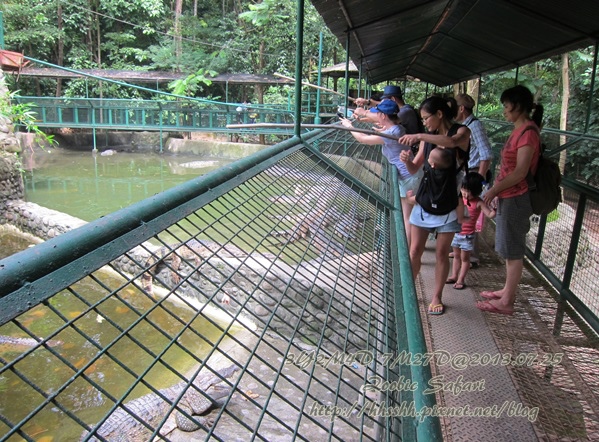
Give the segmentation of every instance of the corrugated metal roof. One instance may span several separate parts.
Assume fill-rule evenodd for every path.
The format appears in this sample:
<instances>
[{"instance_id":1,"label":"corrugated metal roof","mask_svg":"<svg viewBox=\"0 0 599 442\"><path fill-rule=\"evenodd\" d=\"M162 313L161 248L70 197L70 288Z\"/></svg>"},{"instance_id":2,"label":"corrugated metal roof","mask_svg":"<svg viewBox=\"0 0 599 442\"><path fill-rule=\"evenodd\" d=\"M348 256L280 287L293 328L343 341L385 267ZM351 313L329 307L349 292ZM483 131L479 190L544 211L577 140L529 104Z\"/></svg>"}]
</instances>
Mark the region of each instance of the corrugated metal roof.
<instances>
[{"instance_id":1,"label":"corrugated metal roof","mask_svg":"<svg viewBox=\"0 0 599 442\"><path fill-rule=\"evenodd\" d=\"M362 66L364 76L373 84L409 75L442 87L490 73L514 68L554 55L595 44L599 34L599 0L428 0L367 1L363 0L311 0L327 25L345 47L347 35L350 36L350 57L357 66Z\"/></svg>"}]
</instances>

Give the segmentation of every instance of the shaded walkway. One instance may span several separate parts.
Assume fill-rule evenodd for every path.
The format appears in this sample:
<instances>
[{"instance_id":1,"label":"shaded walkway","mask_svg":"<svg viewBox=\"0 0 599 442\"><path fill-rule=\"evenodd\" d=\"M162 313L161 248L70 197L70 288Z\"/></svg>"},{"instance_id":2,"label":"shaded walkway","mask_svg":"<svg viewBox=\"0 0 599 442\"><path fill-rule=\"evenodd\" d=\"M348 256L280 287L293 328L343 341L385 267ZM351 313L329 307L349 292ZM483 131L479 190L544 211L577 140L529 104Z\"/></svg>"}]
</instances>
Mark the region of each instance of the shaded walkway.
<instances>
[{"instance_id":1,"label":"shaded walkway","mask_svg":"<svg viewBox=\"0 0 599 442\"><path fill-rule=\"evenodd\" d=\"M525 266L513 317L481 312L475 306L479 291L501 289L504 279L504 264L491 248L494 232L487 230L481 249L481 266L470 271L467 277L468 288L460 291L447 286L444 293L445 314L441 316L429 316L425 314L432 290L434 262L434 242L428 243L423 259L422 273L416 282L423 319L428 326L429 347L441 355L451 355L452 364L442 361L433 368L433 376L444 376L445 390L438 397L438 404L459 410L465 407L505 407L499 418L455 417L442 419L444 440L512 441L557 440L579 441L599 440L599 338L572 309L558 302L550 288L529 266ZM463 391L450 391L451 381L456 381L455 388L462 387Z\"/></svg>"}]
</instances>

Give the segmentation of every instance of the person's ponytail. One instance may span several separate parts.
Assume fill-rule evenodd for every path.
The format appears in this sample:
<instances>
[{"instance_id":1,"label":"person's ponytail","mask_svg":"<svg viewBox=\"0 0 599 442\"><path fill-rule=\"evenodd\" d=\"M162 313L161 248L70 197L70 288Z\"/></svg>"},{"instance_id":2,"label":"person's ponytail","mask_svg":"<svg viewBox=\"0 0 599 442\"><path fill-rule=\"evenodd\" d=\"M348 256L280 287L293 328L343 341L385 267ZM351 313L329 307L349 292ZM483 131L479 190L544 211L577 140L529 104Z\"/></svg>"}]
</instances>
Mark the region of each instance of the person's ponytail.
<instances>
[{"instance_id":1,"label":"person's ponytail","mask_svg":"<svg viewBox=\"0 0 599 442\"><path fill-rule=\"evenodd\" d=\"M531 116L532 121L541 129L542 127L543 114L544 114L544 106L538 103L533 104L533 112Z\"/></svg>"}]
</instances>

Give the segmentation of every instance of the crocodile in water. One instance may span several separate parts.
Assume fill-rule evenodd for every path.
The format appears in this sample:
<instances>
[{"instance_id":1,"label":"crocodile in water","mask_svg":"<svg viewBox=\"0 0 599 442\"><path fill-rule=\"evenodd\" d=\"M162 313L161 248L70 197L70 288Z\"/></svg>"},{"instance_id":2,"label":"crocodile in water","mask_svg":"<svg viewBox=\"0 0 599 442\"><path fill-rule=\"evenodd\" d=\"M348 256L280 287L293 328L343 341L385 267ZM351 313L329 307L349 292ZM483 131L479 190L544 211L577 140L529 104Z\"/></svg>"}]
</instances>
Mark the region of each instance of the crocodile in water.
<instances>
[{"instance_id":1,"label":"crocodile in water","mask_svg":"<svg viewBox=\"0 0 599 442\"><path fill-rule=\"evenodd\" d=\"M109 441L136 441L149 440L151 435L159 424L164 420L173 403L185 389L185 392L174 410L176 426L183 431L194 431L201 428L195 421L208 428L214 424L213 420L202 415L217 407L215 401L224 397L230 393L230 388L219 384L225 378L229 377L238 369L236 365L216 371L220 376L210 373L196 377L192 387L185 380L171 387L159 390L160 396L155 393L150 393L127 403L113 412L108 418L94 433ZM86 431L82 435L80 440L99 441L93 437L86 439L90 434ZM194 417L194 421L191 420L182 413L177 408Z\"/></svg>"}]
</instances>

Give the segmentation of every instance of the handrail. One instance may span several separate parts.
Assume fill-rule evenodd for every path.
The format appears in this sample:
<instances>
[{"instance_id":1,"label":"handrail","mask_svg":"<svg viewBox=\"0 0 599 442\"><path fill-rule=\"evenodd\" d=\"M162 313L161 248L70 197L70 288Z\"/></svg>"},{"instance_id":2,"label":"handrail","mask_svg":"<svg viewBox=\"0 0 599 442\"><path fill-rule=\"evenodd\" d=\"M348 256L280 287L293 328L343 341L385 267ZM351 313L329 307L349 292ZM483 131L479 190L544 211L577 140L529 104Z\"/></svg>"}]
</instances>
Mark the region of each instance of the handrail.
<instances>
[{"instance_id":1,"label":"handrail","mask_svg":"<svg viewBox=\"0 0 599 442\"><path fill-rule=\"evenodd\" d=\"M391 267L383 278L395 281L388 295L396 300L395 325L388 330L408 337L406 349L413 353L426 353L426 347L418 314L415 288L412 279L399 200L396 169L386 166L388 186L392 200L385 199L366 186L312 145L323 137L338 132L330 127L329 130L315 130L265 149L206 175L132 205L4 259L0 267L0 325L7 322L43 303L101 267L130 252L131 248L155 237L157 233L167 230L182 218L196 213L198 208L208 204L227 192L231 191L285 159L292 158L302 150L297 160L312 155L313 161L341 181L352 182L352 188L364 195L363 200L375 205L381 213L390 213L394 242L384 244L394 249ZM419 441L438 441L439 427L438 417L429 416L421 420L412 416L406 416L402 420L407 432L415 430ZM434 395L423 395L423 387L414 392L406 392L401 399L407 402L413 401L417 409L434 405ZM408 368L418 386L426 386L431 376L429 366L414 366ZM403 339L394 337L389 340L406 345ZM393 346L386 351L396 351Z\"/></svg>"}]
</instances>

